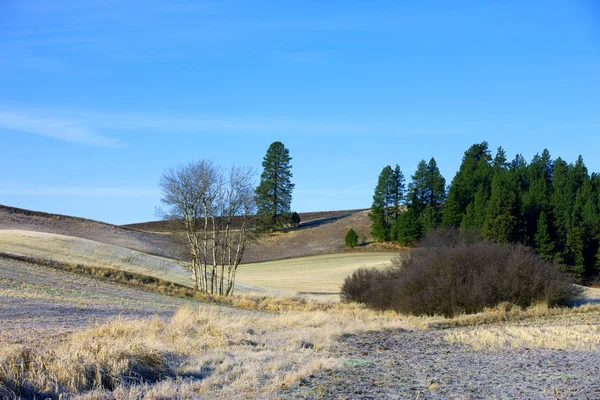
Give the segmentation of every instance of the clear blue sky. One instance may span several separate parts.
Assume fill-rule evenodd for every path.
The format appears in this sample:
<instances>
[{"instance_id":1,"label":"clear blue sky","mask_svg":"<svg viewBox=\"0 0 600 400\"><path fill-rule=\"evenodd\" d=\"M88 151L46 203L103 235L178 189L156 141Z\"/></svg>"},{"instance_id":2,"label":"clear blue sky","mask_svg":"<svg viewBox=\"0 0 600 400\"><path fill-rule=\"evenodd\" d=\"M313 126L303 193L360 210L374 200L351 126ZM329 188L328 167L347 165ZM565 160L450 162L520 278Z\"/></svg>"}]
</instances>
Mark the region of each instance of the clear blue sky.
<instances>
[{"instance_id":1,"label":"clear blue sky","mask_svg":"<svg viewBox=\"0 0 600 400\"><path fill-rule=\"evenodd\" d=\"M581 153L590 171L600 171L600 7L596 1L374 1L247 1L94 1L0 0L0 204L92 218L114 223L129 223L155 219L154 210L159 203L158 178L167 167L204 157L224 166L233 164L252 165L258 169L270 142L281 140L291 152L295 186L293 210L308 211L370 207L377 175L385 165L399 163L408 176L420 159L435 157L449 183L458 168L464 152L471 144L487 140L493 149L502 144L510 157L521 152L527 160L545 148L571 162Z\"/></svg>"}]
</instances>

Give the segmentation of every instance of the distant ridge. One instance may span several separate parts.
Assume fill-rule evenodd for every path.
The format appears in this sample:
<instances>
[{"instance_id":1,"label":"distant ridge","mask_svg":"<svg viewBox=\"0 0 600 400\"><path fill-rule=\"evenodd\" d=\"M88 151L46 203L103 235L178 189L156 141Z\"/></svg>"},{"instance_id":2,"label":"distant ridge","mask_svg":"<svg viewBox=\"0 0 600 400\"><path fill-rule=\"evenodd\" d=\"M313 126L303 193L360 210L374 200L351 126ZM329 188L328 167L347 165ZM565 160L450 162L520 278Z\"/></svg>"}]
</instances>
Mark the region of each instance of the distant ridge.
<instances>
[{"instance_id":1,"label":"distant ridge","mask_svg":"<svg viewBox=\"0 0 600 400\"><path fill-rule=\"evenodd\" d=\"M159 220L155 221L152 221L122 225L122 227L143 231L154 232L170 232L181 229L183 228L182 223L183 222L170 220ZM352 209L350 210L320 211L312 212L306 212L298 213L302 222L305 223L313 220L317 220L329 218L339 218L367 210L365 209ZM235 228L236 222L236 218L234 217L233 223Z\"/></svg>"}]
</instances>

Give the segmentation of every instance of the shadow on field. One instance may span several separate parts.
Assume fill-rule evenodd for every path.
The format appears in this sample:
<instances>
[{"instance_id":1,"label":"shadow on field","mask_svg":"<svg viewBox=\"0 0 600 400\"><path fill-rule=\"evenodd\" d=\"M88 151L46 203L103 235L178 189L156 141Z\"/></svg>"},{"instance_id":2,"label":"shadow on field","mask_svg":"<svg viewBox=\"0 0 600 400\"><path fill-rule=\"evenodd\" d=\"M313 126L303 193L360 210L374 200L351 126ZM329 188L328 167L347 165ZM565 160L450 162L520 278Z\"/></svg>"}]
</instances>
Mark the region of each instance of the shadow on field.
<instances>
[{"instance_id":1,"label":"shadow on field","mask_svg":"<svg viewBox=\"0 0 600 400\"><path fill-rule=\"evenodd\" d=\"M353 214L347 213L349 214L345 214L331 217L313 220L305 222L302 222L296 229L296 230L300 230L312 228L316 227L335 222L341 219L351 216Z\"/></svg>"}]
</instances>

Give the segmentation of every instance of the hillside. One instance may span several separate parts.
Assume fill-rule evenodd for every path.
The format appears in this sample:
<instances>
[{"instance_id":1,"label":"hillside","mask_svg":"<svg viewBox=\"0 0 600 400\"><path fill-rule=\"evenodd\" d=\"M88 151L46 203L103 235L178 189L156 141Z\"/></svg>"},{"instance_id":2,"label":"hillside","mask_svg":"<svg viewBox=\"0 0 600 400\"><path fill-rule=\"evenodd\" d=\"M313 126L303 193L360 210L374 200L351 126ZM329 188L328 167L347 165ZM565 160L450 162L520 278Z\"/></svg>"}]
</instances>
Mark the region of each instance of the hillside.
<instances>
[{"instance_id":1,"label":"hillside","mask_svg":"<svg viewBox=\"0 0 600 400\"><path fill-rule=\"evenodd\" d=\"M173 221L158 221L118 226L92 220L70 216L33 211L0 205L0 230L21 230L55 234L91 240L158 256L182 260L185 256L182 245L173 239L172 233L179 230ZM344 250L343 237L351 226L358 232L359 238L370 241L370 222L367 209L300 213L302 223L295 229L286 233L265 234L249 246L244 257L243 263L253 263L306 256L339 253Z\"/></svg>"},{"instance_id":2,"label":"hillside","mask_svg":"<svg viewBox=\"0 0 600 400\"><path fill-rule=\"evenodd\" d=\"M370 220L368 216L368 210L360 209L356 210L346 210L299 213L301 224L290 232L267 234L262 235L247 248L244 258L242 263L254 263L308 256L339 253L344 250L344 237L348 229L352 227L357 231L359 238L371 241L370 228ZM143 223L125 225L124 228L134 229L151 233L171 234L181 230L180 224L176 221L152 221Z\"/></svg>"},{"instance_id":3,"label":"hillside","mask_svg":"<svg viewBox=\"0 0 600 400\"><path fill-rule=\"evenodd\" d=\"M244 257L244 263L253 263L308 256L340 253L344 251L344 237L349 228L354 228L360 239L366 238L367 243L372 240L370 233L370 220L368 216L368 210L349 210L327 215L319 213L313 213L314 219L303 219L299 227L289 232L283 233L265 234L249 246Z\"/></svg>"},{"instance_id":4,"label":"hillside","mask_svg":"<svg viewBox=\"0 0 600 400\"><path fill-rule=\"evenodd\" d=\"M15 230L22 230L56 234L81 238L118 246L150 254L172 258L181 258L182 254L180 247L170 238L166 236L113 225L98 221L75 217L28 210L0 205L0 229Z\"/></svg>"}]
</instances>

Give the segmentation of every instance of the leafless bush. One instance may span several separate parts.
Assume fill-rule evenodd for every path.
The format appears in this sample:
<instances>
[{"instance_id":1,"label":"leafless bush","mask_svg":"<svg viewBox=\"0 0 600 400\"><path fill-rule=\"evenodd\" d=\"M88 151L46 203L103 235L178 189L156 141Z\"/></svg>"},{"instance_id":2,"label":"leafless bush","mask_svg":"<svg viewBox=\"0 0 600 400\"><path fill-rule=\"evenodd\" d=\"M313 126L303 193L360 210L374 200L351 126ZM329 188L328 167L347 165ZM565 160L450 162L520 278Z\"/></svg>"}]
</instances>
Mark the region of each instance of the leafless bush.
<instances>
[{"instance_id":1,"label":"leafless bush","mask_svg":"<svg viewBox=\"0 0 600 400\"><path fill-rule=\"evenodd\" d=\"M453 316L458 314L479 312L488 307L493 307L503 302L507 302L523 307L542 302L552 305L562 304L581 296L581 290L572 284L569 278L562 274L558 267L543 260L530 249L519 245L504 245L486 241L478 241L456 230L442 230L432 232L421 242L410 258L395 261L393 266L385 270L367 270L347 278L342 289L342 299L362 302L374 309L393 309L399 312L418 315L438 315Z\"/></svg>"}]
</instances>

